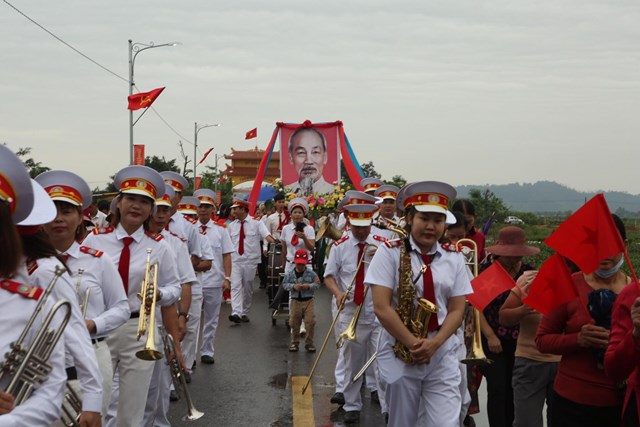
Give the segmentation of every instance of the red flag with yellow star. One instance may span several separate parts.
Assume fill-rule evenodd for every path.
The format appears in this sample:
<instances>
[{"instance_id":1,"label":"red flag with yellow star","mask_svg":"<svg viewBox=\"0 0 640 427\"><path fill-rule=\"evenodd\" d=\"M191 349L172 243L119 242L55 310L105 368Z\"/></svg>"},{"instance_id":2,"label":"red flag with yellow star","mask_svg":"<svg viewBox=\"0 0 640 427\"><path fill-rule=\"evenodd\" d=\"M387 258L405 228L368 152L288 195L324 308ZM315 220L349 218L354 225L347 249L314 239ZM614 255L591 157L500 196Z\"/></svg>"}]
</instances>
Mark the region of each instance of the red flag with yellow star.
<instances>
[{"instance_id":1,"label":"red flag with yellow star","mask_svg":"<svg viewBox=\"0 0 640 427\"><path fill-rule=\"evenodd\" d=\"M128 109L134 111L142 108L146 108L150 107L157 97L161 94L165 87L161 87L153 90L149 92L135 94L128 96Z\"/></svg>"},{"instance_id":2,"label":"red flag with yellow star","mask_svg":"<svg viewBox=\"0 0 640 427\"><path fill-rule=\"evenodd\" d=\"M491 266L484 271L471 281L471 283L474 293L467 296L467 300L477 309L481 311L499 295L504 292L512 289L515 285L513 278L509 275L499 262L493 262Z\"/></svg>"},{"instance_id":3,"label":"red flag with yellow star","mask_svg":"<svg viewBox=\"0 0 640 427\"><path fill-rule=\"evenodd\" d=\"M626 251L622 239L616 227L603 194L597 194L582 207L561 224L544 242L560 254L568 258L576 264L584 274L589 274L598 268L600 261Z\"/></svg>"}]
</instances>

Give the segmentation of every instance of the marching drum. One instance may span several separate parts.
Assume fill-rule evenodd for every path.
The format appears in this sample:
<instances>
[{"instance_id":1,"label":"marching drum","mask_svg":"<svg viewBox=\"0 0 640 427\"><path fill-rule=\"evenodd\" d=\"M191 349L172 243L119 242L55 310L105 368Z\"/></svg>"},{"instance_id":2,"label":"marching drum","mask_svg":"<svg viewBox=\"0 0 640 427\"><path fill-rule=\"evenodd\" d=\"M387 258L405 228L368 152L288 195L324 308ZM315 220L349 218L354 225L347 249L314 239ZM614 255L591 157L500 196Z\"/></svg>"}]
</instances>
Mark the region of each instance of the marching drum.
<instances>
[{"instance_id":1,"label":"marching drum","mask_svg":"<svg viewBox=\"0 0 640 427\"><path fill-rule=\"evenodd\" d=\"M268 261L267 270L267 281L268 287L267 291L269 300L269 308L273 310L272 315L272 325L275 325L278 317L285 316L286 322L288 328L288 305L289 297L288 292L281 288L282 279L284 275L284 268L282 250L282 244L278 242L274 244L270 244L267 257Z\"/></svg>"}]
</instances>

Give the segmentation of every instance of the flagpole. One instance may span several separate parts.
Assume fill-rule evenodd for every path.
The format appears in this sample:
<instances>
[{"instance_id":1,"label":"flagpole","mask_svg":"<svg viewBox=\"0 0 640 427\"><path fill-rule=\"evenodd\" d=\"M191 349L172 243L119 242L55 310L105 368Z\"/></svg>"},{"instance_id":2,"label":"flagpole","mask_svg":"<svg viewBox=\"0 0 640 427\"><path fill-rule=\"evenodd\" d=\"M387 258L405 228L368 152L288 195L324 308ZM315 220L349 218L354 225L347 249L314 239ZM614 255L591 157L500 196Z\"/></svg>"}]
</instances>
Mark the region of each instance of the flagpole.
<instances>
[{"instance_id":1,"label":"flagpole","mask_svg":"<svg viewBox=\"0 0 640 427\"><path fill-rule=\"evenodd\" d=\"M196 122L194 122L194 145L193 168L193 176L194 188L195 184L197 175L196 171L197 167L197 137L200 130L210 127L218 127L223 125L219 123L209 125L209 124L200 125Z\"/></svg>"},{"instance_id":2,"label":"flagpole","mask_svg":"<svg viewBox=\"0 0 640 427\"><path fill-rule=\"evenodd\" d=\"M140 119L149 109L148 107L144 109L144 110L140 115L135 121L132 126L131 129L132 130L135 125ZM131 112L132 114L132 111Z\"/></svg>"},{"instance_id":3,"label":"flagpole","mask_svg":"<svg viewBox=\"0 0 640 427\"><path fill-rule=\"evenodd\" d=\"M152 42L148 44L140 43L133 43L131 39L128 40L129 74L129 96L133 95L133 87L135 86L134 77L134 69L135 59L139 53L145 50L155 48L173 46L181 44L180 42L173 42L156 45ZM133 129L135 124L133 120L133 111L129 109L129 117L130 161L130 165L134 165L134 152ZM144 113L143 112L136 122L136 123Z\"/></svg>"}]
</instances>

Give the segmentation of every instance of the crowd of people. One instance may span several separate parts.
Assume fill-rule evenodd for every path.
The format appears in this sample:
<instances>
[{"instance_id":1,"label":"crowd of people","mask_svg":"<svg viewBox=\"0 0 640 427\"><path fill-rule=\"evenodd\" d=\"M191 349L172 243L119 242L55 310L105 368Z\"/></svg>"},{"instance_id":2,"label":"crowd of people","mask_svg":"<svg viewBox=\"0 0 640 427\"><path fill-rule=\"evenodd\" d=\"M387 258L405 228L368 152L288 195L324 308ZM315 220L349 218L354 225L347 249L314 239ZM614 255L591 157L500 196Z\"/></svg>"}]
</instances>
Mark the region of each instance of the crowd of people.
<instances>
[{"instance_id":1,"label":"crowd of people","mask_svg":"<svg viewBox=\"0 0 640 427\"><path fill-rule=\"evenodd\" d=\"M365 398L377 405L389 426L472 426L475 412L486 410L490 426L638 426L639 422L640 288L622 271L623 253L601 260L598 270L585 274L572 265L577 297L543 315L522 302L538 271L526 259L540 250L527 244L524 230L514 226L503 227L489 246L476 226L474 206L467 200L456 200L456 190L449 184L433 181L414 182L399 188L370 177L359 183L363 191L347 191L329 225L340 234L320 255L317 224L309 220L309 207L304 198L275 196L269 212L237 197L228 208L221 206L214 191L201 188L186 196L190 183L177 172L159 172L144 166L126 166L113 178L118 193L109 206L98 206L87 183L72 171L48 171L31 180L21 161L8 149L0 144L0 312L5 326L0 337L0 354L5 355L0 373L0 426L64 425L69 419L81 426L168 426L169 403L175 392L189 393L178 379L188 383L199 353L202 364L215 364L215 338L225 294L229 294L230 323L249 324L256 272L262 288L267 286L266 267L276 262L282 273L277 285L288 308L291 333L289 352L298 352L303 338L305 352L315 353L316 315L335 318L333 333L339 348L335 371L335 393L329 402L343 407L345 423L358 423ZM473 292L474 262L481 272L498 263L516 285L496 297L478 314L465 299ZM331 310L314 304L315 294L324 285L332 296ZM474 347L480 345L487 359L462 364ZM487 388L486 408L481 406L476 392L483 378ZM43 360L47 361L42 378L26 380ZM623 221L612 216L622 241L627 242ZM161 343L173 340L175 348L164 354ZM460 250L471 241L474 252ZM473 342L478 328L482 342ZM317 257L325 257L320 272Z\"/></svg>"}]
</instances>

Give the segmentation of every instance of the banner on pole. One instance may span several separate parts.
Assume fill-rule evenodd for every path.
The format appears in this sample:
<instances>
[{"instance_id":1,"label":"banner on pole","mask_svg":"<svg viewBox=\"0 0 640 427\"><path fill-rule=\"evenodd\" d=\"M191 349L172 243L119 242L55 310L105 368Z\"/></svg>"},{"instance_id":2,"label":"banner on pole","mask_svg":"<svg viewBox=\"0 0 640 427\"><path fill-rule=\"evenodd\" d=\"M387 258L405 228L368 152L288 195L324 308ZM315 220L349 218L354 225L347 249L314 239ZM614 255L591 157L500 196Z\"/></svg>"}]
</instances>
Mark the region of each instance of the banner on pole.
<instances>
[{"instance_id":1,"label":"banner on pole","mask_svg":"<svg viewBox=\"0 0 640 427\"><path fill-rule=\"evenodd\" d=\"M143 165L144 167L145 159L145 146L141 144L134 144L134 165Z\"/></svg>"}]
</instances>

